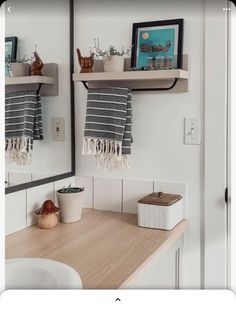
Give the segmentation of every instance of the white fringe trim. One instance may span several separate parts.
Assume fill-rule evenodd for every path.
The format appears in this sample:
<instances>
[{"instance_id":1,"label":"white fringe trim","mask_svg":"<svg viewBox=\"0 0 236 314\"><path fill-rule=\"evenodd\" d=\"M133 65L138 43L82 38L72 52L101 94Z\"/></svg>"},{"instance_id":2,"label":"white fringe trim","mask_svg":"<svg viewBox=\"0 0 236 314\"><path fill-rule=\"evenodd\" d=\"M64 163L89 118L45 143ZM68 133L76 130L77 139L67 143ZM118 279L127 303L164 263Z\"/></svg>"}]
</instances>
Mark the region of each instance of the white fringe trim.
<instances>
[{"instance_id":1,"label":"white fringe trim","mask_svg":"<svg viewBox=\"0 0 236 314\"><path fill-rule=\"evenodd\" d=\"M101 155L96 155L96 165L98 169L102 169L107 168L113 170L126 170L130 169L130 156L124 155L123 155L119 158L115 157L117 156Z\"/></svg>"},{"instance_id":2,"label":"white fringe trim","mask_svg":"<svg viewBox=\"0 0 236 314\"><path fill-rule=\"evenodd\" d=\"M124 169L126 170L130 168L130 156L122 155L122 142L117 141L113 140L99 139L87 138L83 138L83 144L82 155L94 155L96 158L96 164L98 169L102 169L106 168L111 169Z\"/></svg>"},{"instance_id":3,"label":"white fringe trim","mask_svg":"<svg viewBox=\"0 0 236 314\"><path fill-rule=\"evenodd\" d=\"M31 143L30 138L24 138L26 137L22 138L16 138L6 139L6 158L9 163L14 162L19 165L22 166L26 165L31 163L32 159L32 154Z\"/></svg>"}]
</instances>

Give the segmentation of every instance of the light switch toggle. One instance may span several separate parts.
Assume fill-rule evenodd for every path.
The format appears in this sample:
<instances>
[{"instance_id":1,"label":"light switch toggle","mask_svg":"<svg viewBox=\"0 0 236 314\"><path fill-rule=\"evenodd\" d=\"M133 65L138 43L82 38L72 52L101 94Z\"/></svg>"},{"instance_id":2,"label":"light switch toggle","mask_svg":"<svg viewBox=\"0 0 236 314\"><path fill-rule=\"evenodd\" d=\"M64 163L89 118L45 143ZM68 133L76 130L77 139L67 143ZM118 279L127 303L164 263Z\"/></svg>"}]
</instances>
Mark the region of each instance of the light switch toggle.
<instances>
[{"instance_id":1,"label":"light switch toggle","mask_svg":"<svg viewBox=\"0 0 236 314\"><path fill-rule=\"evenodd\" d=\"M192 126L188 134L188 135L192 136L193 134L194 128Z\"/></svg>"},{"instance_id":2,"label":"light switch toggle","mask_svg":"<svg viewBox=\"0 0 236 314\"><path fill-rule=\"evenodd\" d=\"M201 141L201 133L200 118L185 118L184 121L184 144L189 145L200 145Z\"/></svg>"}]
</instances>

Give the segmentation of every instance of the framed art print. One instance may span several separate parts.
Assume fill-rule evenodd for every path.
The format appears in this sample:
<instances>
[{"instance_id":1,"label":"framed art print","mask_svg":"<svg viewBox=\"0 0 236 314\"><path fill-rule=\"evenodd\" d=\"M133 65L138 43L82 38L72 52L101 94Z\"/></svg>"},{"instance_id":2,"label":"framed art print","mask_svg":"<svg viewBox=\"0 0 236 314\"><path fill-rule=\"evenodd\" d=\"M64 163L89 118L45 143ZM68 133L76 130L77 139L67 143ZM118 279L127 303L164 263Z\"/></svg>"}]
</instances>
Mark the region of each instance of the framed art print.
<instances>
[{"instance_id":1,"label":"framed art print","mask_svg":"<svg viewBox=\"0 0 236 314\"><path fill-rule=\"evenodd\" d=\"M5 37L5 76L8 77L9 77L10 73L9 74L9 69L8 65L10 62L14 62L16 61L17 51L17 46L18 38L14 36L12 37Z\"/></svg>"},{"instance_id":2,"label":"framed art print","mask_svg":"<svg viewBox=\"0 0 236 314\"><path fill-rule=\"evenodd\" d=\"M139 69L150 70L180 69L182 66L183 34L183 19L176 19L174 20L168 20L137 23L133 23L132 46L131 66Z\"/></svg>"}]
</instances>

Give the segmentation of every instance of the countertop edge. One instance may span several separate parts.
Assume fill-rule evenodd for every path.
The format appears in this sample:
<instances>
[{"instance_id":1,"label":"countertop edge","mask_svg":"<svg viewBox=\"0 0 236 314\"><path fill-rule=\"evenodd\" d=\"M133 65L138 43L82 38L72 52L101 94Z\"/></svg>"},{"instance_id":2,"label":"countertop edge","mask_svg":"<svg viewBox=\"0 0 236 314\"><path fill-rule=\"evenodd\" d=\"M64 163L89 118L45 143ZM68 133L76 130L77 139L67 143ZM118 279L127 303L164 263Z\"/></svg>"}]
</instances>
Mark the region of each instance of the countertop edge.
<instances>
[{"instance_id":1,"label":"countertop edge","mask_svg":"<svg viewBox=\"0 0 236 314\"><path fill-rule=\"evenodd\" d=\"M182 220L180 224L175 227L176 228L178 228L179 229L175 232L178 232L178 238L176 234L169 235L171 236L165 241L165 242L161 244L159 248L150 255L149 256L130 276L117 288L120 289L125 289L128 282L132 280L137 274L138 273L151 261L154 257L161 256L171 247L173 246L175 242L177 242L179 238L183 235L189 224L188 220L184 219L185 220Z\"/></svg>"}]
</instances>

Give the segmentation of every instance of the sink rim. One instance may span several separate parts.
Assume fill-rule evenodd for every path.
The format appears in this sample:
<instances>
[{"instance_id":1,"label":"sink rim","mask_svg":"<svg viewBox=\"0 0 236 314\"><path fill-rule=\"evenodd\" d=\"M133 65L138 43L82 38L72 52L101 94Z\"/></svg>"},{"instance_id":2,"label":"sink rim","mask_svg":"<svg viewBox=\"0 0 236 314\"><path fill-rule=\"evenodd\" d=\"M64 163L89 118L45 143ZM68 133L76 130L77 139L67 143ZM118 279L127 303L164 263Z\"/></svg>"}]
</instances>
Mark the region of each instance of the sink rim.
<instances>
[{"instance_id":1,"label":"sink rim","mask_svg":"<svg viewBox=\"0 0 236 314\"><path fill-rule=\"evenodd\" d=\"M78 272L74 268L69 265L59 261L51 259L43 258L31 258L28 257L24 258L10 258L5 260L5 271L6 275L5 282L6 290L9 289L82 289L82 281L80 276ZM18 282L14 283L14 279L7 283L7 267L11 271L11 275L13 278L12 272L15 271L17 277L17 271L18 273L17 267L21 268L22 265L25 272L27 279L27 273L26 269L28 265L31 269L32 274L32 268L38 269L39 271L36 275L40 276L40 272L49 273L52 279L56 280L58 284L57 286L47 287L39 286L36 284L37 287L26 287L30 285L30 281L22 281L22 288ZM12 286L16 285L17 288Z\"/></svg>"}]
</instances>

